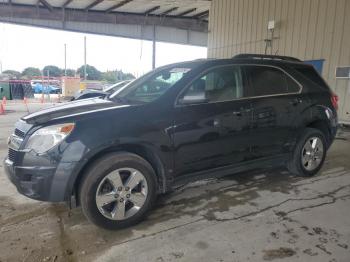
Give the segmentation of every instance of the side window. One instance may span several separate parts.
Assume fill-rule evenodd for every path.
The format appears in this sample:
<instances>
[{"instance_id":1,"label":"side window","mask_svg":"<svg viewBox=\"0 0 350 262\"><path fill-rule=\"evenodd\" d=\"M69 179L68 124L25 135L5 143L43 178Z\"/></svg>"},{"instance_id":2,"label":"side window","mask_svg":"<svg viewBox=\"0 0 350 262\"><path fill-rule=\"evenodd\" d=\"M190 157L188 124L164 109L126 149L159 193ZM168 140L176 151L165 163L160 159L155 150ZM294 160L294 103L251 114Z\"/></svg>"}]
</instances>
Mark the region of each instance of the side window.
<instances>
[{"instance_id":1,"label":"side window","mask_svg":"<svg viewBox=\"0 0 350 262\"><path fill-rule=\"evenodd\" d=\"M299 92L300 88L301 88L299 84L294 80L291 77L287 76L286 75L288 90L289 93L294 93Z\"/></svg>"},{"instance_id":2,"label":"side window","mask_svg":"<svg viewBox=\"0 0 350 262\"><path fill-rule=\"evenodd\" d=\"M206 102L214 102L227 101L236 99L240 98L244 96L243 79L241 67L237 66L225 66L223 67L215 68L193 82L193 83L181 96L179 101L183 101L189 99L197 97Z\"/></svg>"},{"instance_id":3,"label":"side window","mask_svg":"<svg viewBox=\"0 0 350 262\"><path fill-rule=\"evenodd\" d=\"M314 68L305 66L303 67L296 67L295 70L296 70L309 80L313 82L315 84L323 88L329 89L328 88L328 87L324 80L322 78L317 72Z\"/></svg>"},{"instance_id":4,"label":"side window","mask_svg":"<svg viewBox=\"0 0 350 262\"><path fill-rule=\"evenodd\" d=\"M265 66L246 66L245 68L247 76L250 82L251 86L253 90L254 96L261 96L278 94L282 94L292 92L297 92L299 89L298 85L288 76L282 71L276 68L269 67Z\"/></svg>"}]
</instances>

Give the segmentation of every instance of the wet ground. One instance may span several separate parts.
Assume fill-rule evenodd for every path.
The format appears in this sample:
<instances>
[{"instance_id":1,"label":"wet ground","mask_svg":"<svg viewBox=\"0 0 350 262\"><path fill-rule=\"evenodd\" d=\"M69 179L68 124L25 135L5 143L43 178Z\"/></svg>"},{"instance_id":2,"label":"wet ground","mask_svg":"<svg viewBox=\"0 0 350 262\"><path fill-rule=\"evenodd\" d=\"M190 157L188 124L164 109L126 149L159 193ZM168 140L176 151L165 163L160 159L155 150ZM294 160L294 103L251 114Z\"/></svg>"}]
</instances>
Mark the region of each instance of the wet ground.
<instances>
[{"instance_id":1,"label":"wet ground","mask_svg":"<svg viewBox=\"0 0 350 262\"><path fill-rule=\"evenodd\" d=\"M147 220L132 228L111 232L97 228L86 220L79 209L69 211L64 204L54 204L35 201L21 196L5 177L1 162L0 173L0 261L153 261L157 262L174 261L328 261L350 261L350 132L342 130L339 134L329 153L322 171L314 178L299 178L292 176L285 170L261 170L237 174L221 179L204 180L189 184L169 194L159 197L157 204ZM3 160L7 153L6 138L13 130L14 122L22 115L26 114L27 108L22 104L11 104L6 107L7 111L6 115L0 115L0 156ZM32 111L48 105L44 104L30 104L28 110Z\"/></svg>"}]
</instances>

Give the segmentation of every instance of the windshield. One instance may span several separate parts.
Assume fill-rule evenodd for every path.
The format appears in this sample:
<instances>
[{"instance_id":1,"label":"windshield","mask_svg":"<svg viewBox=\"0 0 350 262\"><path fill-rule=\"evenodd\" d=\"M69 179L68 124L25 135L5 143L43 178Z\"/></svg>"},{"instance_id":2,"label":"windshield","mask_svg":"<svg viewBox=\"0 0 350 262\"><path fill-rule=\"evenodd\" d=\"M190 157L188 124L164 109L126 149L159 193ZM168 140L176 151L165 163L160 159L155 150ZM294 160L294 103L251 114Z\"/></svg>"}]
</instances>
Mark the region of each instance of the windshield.
<instances>
[{"instance_id":1,"label":"windshield","mask_svg":"<svg viewBox=\"0 0 350 262\"><path fill-rule=\"evenodd\" d=\"M151 102L157 99L173 86L175 84L184 77L184 75L192 69L192 66L185 66L167 67L166 69L153 71L140 78L129 84L109 97L111 99L122 100L130 102L147 103Z\"/></svg>"}]
</instances>

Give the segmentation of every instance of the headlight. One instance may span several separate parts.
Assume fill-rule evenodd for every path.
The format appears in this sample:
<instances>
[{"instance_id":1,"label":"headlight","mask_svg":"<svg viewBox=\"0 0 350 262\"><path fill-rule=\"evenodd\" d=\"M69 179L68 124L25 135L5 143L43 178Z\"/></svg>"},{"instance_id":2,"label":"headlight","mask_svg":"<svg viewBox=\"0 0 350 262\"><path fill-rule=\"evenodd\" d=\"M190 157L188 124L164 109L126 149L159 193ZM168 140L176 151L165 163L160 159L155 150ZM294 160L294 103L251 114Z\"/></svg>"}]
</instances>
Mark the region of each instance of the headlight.
<instances>
[{"instance_id":1,"label":"headlight","mask_svg":"<svg viewBox=\"0 0 350 262\"><path fill-rule=\"evenodd\" d=\"M71 133L74 128L75 124L73 123L65 123L63 124L54 125L42 128L33 133L28 140L26 144L26 149L31 149L40 154L45 152L52 148L56 145L62 141Z\"/></svg>"}]
</instances>

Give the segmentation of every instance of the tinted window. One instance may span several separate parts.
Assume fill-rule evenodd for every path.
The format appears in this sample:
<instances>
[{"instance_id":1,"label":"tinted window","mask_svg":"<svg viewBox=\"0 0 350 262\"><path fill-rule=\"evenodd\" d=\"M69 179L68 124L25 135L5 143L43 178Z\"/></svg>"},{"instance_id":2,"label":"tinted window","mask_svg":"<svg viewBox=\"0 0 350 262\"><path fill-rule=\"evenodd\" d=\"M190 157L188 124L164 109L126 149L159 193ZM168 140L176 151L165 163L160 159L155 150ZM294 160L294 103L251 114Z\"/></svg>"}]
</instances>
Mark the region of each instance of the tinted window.
<instances>
[{"instance_id":1,"label":"tinted window","mask_svg":"<svg viewBox=\"0 0 350 262\"><path fill-rule=\"evenodd\" d=\"M288 86L286 76L284 72L276 68L269 67L263 66L246 66L245 69L249 80L253 90L255 96L260 96L288 93Z\"/></svg>"},{"instance_id":2,"label":"tinted window","mask_svg":"<svg viewBox=\"0 0 350 262\"><path fill-rule=\"evenodd\" d=\"M210 71L198 79L194 81L192 85L188 89L179 99L186 97L202 96L208 102L216 102L232 100L240 98L244 96L243 79L241 69L239 66L227 66L223 67L217 68Z\"/></svg>"},{"instance_id":3,"label":"tinted window","mask_svg":"<svg viewBox=\"0 0 350 262\"><path fill-rule=\"evenodd\" d=\"M300 88L301 88L299 84L294 80L290 77L286 75L287 85L288 92L291 93L299 92Z\"/></svg>"},{"instance_id":4,"label":"tinted window","mask_svg":"<svg viewBox=\"0 0 350 262\"><path fill-rule=\"evenodd\" d=\"M319 86L327 88L327 86L325 82L322 78L313 67L298 67L294 69L296 70L309 80L313 82L315 84Z\"/></svg>"}]
</instances>

